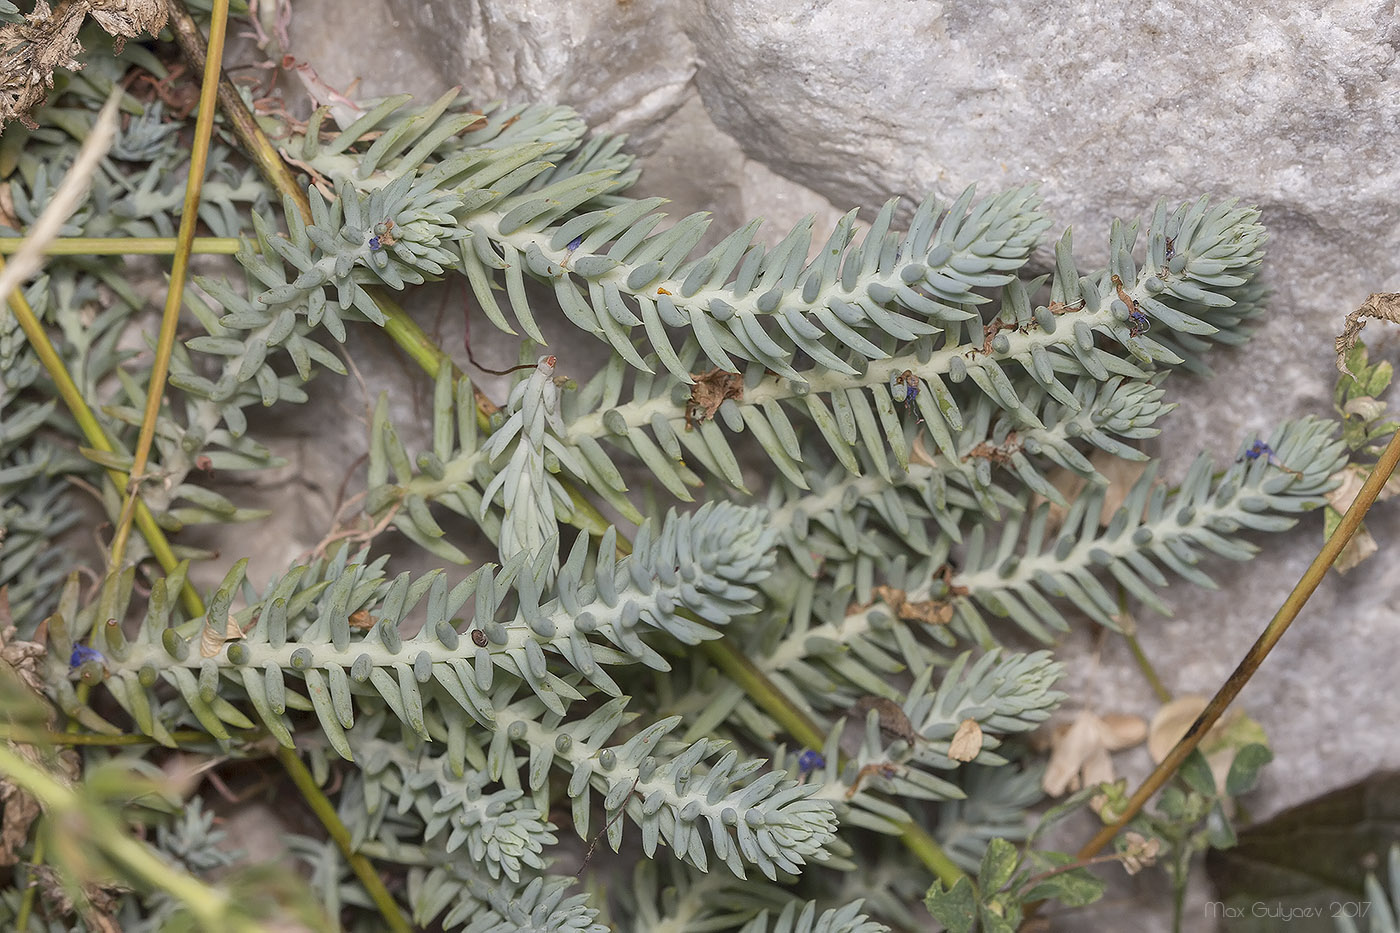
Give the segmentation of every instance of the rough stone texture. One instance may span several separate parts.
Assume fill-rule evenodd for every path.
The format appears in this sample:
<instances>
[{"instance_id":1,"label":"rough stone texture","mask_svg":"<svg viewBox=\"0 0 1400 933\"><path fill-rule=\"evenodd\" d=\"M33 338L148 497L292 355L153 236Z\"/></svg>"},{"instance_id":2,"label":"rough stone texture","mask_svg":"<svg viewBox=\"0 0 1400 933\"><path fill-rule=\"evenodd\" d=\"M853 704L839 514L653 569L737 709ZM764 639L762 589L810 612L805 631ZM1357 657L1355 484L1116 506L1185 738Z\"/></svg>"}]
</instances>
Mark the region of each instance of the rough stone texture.
<instances>
[{"instance_id":1,"label":"rough stone texture","mask_svg":"<svg viewBox=\"0 0 1400 933\"><path fill-rule=\"evenodd\" d=\"M1364 0L1268 9L1245 3L1157 3L1134 9L1085 1L940 3L881 0L654 0L488 0L405 3L299 0L292 49L335 85L360 76L364 93L432 93L459 83L477 98L568 102L596 126L630 133L644 173L638 193L669 195L677 212L710 209L722 231L756 214L770 218L770 238L808 211L829 222L848 206L873 206L892 195L954 194L974 182L985 192L1036 180L1059 223L1073 226L1082 267L1104 261L1109 219L1140 214L1160 197L1232 196L1260 206L1273 235L1266 273L1274 290L1272 313L1245 350L1215 355L1212 380L1174 379L1170 392L1181 405L1154 446L1174 480L1200 448L1231 457L1240 441L1288 416L1330 412L1331 342L1343 316L1372 291L1400 290L1400 63L1395 3ZM1330 577L1240 701L1267 726L1278 756L1252 806L1261 817L1400 760L1393 724L1400 715L1392 678L1397 521L1382 514L1372 523L1383 552L1347 578ZM1140 618L1144 646L1172 690L1209 693L1224 679L1303 570L1320 542L1320 523L1314 516L1294 536L1258 538L1267 553L1244 567L1219 566L1220 592L1202 593L1180 584L1168 593L1176 618ZM1120 640L1071 639L1066 691L1095 708L1150 714L1155 705ZM382 367L362 363L371 386L397 386L396 405L407 406L409 383L385 354ZM1071 921L1076 929L1149 928L1106 907ZM485 325L473 331L474 346L506 356ZM1396 341L1372 325L1373 352L1393 357ZM1145 754L1122 756L1132 778L1146 774ZM1132 893L1160 907L1164 892L1139 884ZM336 449L348 462L363 445L356 440ZM1186 929L1210 928L1196 908Z\"/></svg>"}]
</instances>

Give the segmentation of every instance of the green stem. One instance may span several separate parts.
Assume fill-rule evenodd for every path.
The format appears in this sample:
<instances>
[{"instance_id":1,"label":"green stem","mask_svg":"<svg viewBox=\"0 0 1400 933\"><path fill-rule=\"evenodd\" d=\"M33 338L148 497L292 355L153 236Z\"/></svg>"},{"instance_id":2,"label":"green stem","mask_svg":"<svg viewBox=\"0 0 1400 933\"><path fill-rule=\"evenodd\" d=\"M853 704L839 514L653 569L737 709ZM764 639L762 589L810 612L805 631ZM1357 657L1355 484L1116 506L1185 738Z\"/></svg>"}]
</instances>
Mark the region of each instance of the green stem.
<instances>
[{"instance_id":1,"label":"green stem","mask_svg":"<svg viewBox=\"0 0 1400 933\"><path fill-rule=\"evenodd\" d=\"M1164 704L1171 701L1172 695L1162 682L1145 653L1134 631L1130 631L1125 628L1123 634L1125 641L1139 668L1142 672L1158 701Z\"/></svg>"},{"instance_id":2,"label":"green stem","mask_svg":"<svg viewBox=\"0 0 1400 933\"><path fill-rule=\"evenodd\" d=\"M227 892L208 885L165 862L147 846L133 838L108 814L8 747L0 746L0 773L35 798L55 822L62 826L71 846L94 846L144 884L167 893L184 904L201 929L230 931L234 933L266 933L266 929L237 911ZM70 838L75 831L84 838Z\"/></svg>"},{"instance_id":3,"label":"green stem","mask_svg":"<svg viewBox=\"0 0 1400 933\"><path fill-rule=\"evenodd\" d=\"M278 759L325 828L372 899L393 933L411 933L412 929L393 897L384 885L372 862L354 849L350 833L338 816L333 805L321 790L295 750L280 747L276 750Z\"/></svg>"},{"instance_id":4,"label":"green stem","mask_svg":"<svg viewBox=\"0 0 1400 933\"><path fill-rule=\"evenodd\" d=\"M121 570L136 504L140 499L140 485L144 479L165 390L188 270L190 253L198 220L198 210L207 163L215 113L215 103L230 0L214 0L211 15L209 49L202 80L198 112L171 273L146 394L146 403L135 449L130 474L134 482L125 490L126 498L112 541L109 557L109 572L116 573Z\"/></svg>"},{"instance_id":5,"label":"green stem","mask_svg":"<svg viewBox=\"0 0 1400 933\"><path fill-rule=\"evenodd\" d=\"M26 730L19 732L0 727L0 740L35 745L96 746L112 747L157 744L157 739L141 734L128 734L110 735L97 733L57 732ZM180 730L169 733L172 740L178 744L216 741L209 733L196 730ZM251 741L262 737L267 734L259 730L230 733L243 741Z\"/></svg>"},{"instance_id":6,"label":"green stem","mask_svg":"<svg viewBox=\"0 0 1400 933\"><path fill-rule=\"evenodd\" d=\"M218 81L218 98L219 110L229 122L262 176L280 192L296 198L305 218L309 217L306 196L274 145L262 131L245 105L237 88L225 77ZM208 56L206 40L184 3L177 0L168 3L169 24L177 44L193 71L203 74Z\"/></svg>"},{"instance_id":7,"label":"green stem","mask_svg":"<svg viewBox=\"0 0 1400 933\"><path fill-rule=\"evenodd\" d=\"M67 237L51 241L42 251L44 255L84 256L103 255L171 255L176 252L177 238L135 237ZM192 240L190 252L196 254L233 255L243 241L238 238L214 237L196 237ZM0 255L12 255L24 247L27 238L0 238Z\"/></svg>"},{"instance_id":8,"label":"green stem","mask_svg":"<svg viewBox=\"0 0 1400 933\"><path fill-rule=\"evenodd\" d=\"M463 374L453 361L390 295L389 289L373 286L366 289L376 305L386 319L383 330L407 355L431 376L435 377L441 366L445 365L451 368L454 378L460 378Z\"/></svg>"},{"instance_id":9,"label":"green stem","mask_svg":"<svg viewBox=\"0 0 1400 933\"><path fill-rule=\"evenodd\" d=\"M1121 633L1133 657L1159 702L1164 704L1172 700L1172 694L1165 686L1143 649L1136 633L1136 621L1128 612L1126 590L1120 585L1118 591L1118 620Z\"/></svg>"},{"instance_id":10,"label":"green stem","mask_svg":"<svg viewBox=\"0 0 1400 933\"><path fill-rule=\"evenodd\" d=\"M16 930L20 933L27 933L29 919L38 889L38 870L43 864L45 856L44 849L44 838L40 836L35 839L30 867L28 872L29 880L25 887L16 919Z\"/></svg>"},{"instance_id":11,"label":"green stem","mask_svg":"<svg viewBox=\"0 0 1400 933\"><path fill-rule=\"evenodd\" d=\"M825 742L825 736L813 720L799 708L754 665L751 660L738 650L726 638L701 642L700 648L727 677L742 688L751 700L767 712L793 738L809 748L821 749Z\"/></svg>"}]
</instances>

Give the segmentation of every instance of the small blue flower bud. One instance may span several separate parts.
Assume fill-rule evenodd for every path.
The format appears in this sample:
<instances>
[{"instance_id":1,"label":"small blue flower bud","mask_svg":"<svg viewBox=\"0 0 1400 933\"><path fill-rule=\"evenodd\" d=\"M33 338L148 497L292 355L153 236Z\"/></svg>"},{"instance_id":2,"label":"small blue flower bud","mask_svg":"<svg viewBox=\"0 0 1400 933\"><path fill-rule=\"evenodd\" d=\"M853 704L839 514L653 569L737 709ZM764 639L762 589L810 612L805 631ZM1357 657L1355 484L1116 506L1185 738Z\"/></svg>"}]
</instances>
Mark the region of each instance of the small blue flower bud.
<instances>
[{"instance_id":1,"label":"small blue flower bud","mask_svg":"<svg viewBox=\"0 0 1400 933\"><path fill-rule=\"evenodd\" d=\"M83 644L75 644L70 657L70 669L74 669L89 661L96 661L100 663L105 663L105 659L102 654L95 649Z\"/></svg>"}]
</instances>

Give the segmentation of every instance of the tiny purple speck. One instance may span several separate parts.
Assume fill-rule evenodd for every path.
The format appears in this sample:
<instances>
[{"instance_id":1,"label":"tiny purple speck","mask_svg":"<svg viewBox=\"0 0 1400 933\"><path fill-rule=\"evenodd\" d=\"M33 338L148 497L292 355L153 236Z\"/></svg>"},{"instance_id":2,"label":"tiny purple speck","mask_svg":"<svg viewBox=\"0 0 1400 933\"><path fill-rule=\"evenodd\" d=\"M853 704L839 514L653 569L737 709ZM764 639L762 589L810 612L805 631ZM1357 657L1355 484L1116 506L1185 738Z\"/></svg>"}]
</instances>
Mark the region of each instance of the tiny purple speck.
<instances>
[{"instance_id":1,"label":"tiny purple speck","mask_svg":"<svg viewBox=\"0 0 1400 933\"><path fill-rule=\"evenodd\" d=\"M372 251L378 251L381 247L381 239L377 236L372 236L369 241L369 246Z\"/></svg>"},{"instance_id":2,"label":"tiny purple speck","mask_svg":"<svg viewBox=\"0 0 1400 933\"><path fill-rule=\"evenodd\" d=\"M799 758L798 763L799 769L803 772L811 772L825 767L826 763L824 757L818 752L811 750L805 750Z\"/></svg>"},{"instance_id":3,"label":"tiny purple speck","mask_svg":"<svg viewBox=\"0 0 1400 933\"><path fill-rule=\"evenodd\" d=\"M568 250L571 252L578 249L581 245L582 239L582 235L574 238L568 245Z\"/></svg>"}]
</instances>

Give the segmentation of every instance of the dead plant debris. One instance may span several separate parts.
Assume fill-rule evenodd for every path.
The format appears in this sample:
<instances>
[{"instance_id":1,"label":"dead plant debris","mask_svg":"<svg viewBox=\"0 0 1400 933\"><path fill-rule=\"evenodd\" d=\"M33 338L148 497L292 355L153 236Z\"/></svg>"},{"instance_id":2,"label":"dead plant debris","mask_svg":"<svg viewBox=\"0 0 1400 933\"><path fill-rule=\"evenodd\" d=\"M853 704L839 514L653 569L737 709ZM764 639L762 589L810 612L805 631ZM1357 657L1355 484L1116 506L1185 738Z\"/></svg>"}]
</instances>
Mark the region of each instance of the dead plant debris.
<instances>
[{"instance_id":1,"label":"dead plant debris","mask_svg":"<svg viewBox=\"0 0 1400 933\"><path fill-rule=\"evenodd\" d=\"M54 86L53 72L59 69L78 71L82 67L77 57L84 50L76 36L89 15L108 33L115 37L118 53L127 38L135 38L144 31L157 36L167 21L167 9L163 0L66 0L54 11L45 0L39 0L24 21L0 27L0 127L17 119L31 130L39 127L29 114L44 102L48 90Z\"/></svg>"},{"instance_id":2,"label":"dead plant debris","mask_svg":"<svg viewBox=\"0 0 1400 933\"><path fill-rule=\"evenodd\" d=\"M1346 364L1345 359L1346 355L1355 345L1368 318L1385 320L1395 323L1400 323L1400 293L1372 293L1360 307L1347 315L1343 332L1335 340L1337 370L1347 375L1355 377Z\"/></svg>"},{"instance_id":3,"label":"dead plant debris","mask_svg":"<svg viewBox=\"0 0 1400 933\"><path fill-rule=\"evenodd\" d=\"M743 400L743 379L741 375L715 368L702 374L691 374L695 380L690 397L685 406L685 418L687 430L691 430L698 424L713 419L723 402L729 399Z\"/></svg>"}]
</instances>

